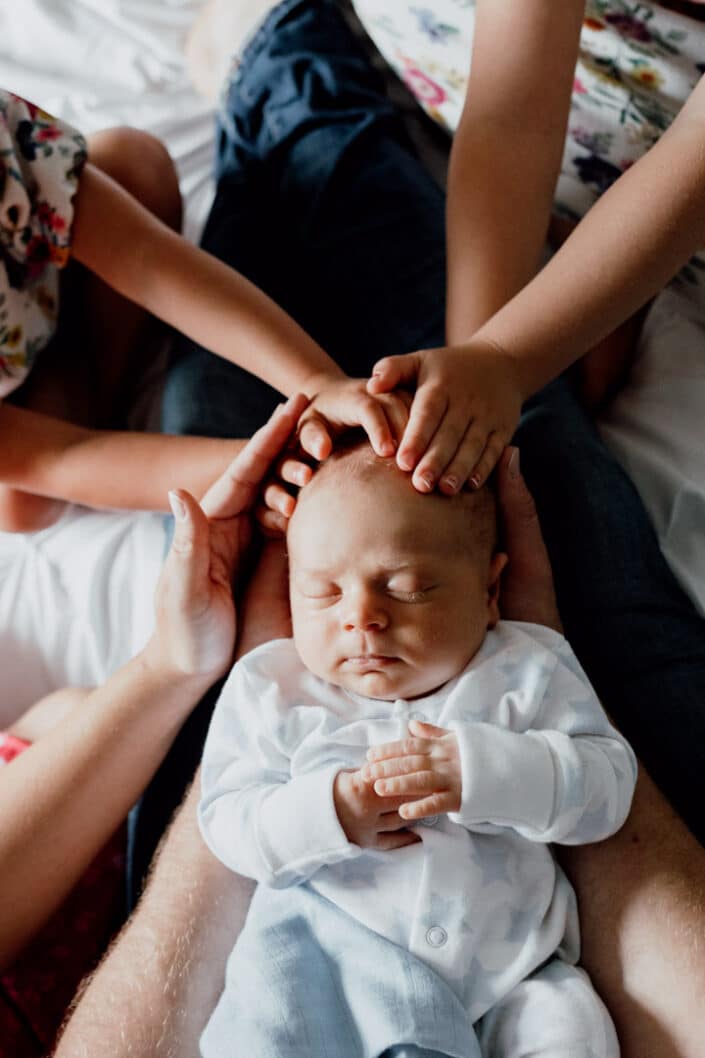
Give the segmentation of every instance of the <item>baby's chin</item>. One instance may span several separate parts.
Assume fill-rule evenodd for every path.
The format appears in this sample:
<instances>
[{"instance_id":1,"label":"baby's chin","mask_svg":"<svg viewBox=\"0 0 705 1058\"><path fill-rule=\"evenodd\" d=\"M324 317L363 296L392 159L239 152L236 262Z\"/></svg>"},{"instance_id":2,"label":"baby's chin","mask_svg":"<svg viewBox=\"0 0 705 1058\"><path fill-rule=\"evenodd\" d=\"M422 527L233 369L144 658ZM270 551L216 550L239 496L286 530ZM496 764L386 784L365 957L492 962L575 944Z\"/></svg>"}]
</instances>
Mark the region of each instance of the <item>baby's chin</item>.
<instances>
[{"instance_id":1,"label":"baby's chin","mask_svg":"<svg viewBox=\"0 0 705 1058\"><path fill-rule=\"evenodd\" d=\"M425 696L435 690L437 685L433 686L420 679L420 674L415 672L376 671L360 673L338 671L322 678L345 690L366 698L392 702L400 699L409 700Z\"/></svg>"}]
</instances>

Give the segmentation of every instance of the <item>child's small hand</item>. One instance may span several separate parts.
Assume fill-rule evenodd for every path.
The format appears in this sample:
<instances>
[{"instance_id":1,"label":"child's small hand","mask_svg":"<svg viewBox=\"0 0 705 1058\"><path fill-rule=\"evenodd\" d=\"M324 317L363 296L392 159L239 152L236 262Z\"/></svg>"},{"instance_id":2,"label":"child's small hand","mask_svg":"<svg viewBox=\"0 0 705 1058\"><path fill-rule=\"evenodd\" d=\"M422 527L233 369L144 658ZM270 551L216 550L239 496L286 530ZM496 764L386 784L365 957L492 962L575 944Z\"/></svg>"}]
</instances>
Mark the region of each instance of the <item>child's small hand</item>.
<instances>
[{"instance_id":1,"label":"child's small hand","mask_svg":"<svg viewBox=\"0 0 705 1058\"><path fill-rule=\"evenodd\" d=\"M443 493L454 494L469 480L474 487L480 487L486 480L513 434L525 396L521 388L515 363L502 349L486 342L471 341L464 345L422 351L383 359L378 362L367 385L368 392L377 395L388 392L400 386L416 386L407 425L397 452L397 463L402 470L413 471L413 484L419 491L430 492L438 485Z\"/></svg>"},{"instance_id":2,"label":"child's small hand","mask_svg":"<svg viewBox=\"0 0 705 1058\"><path fill-rule=\"evenodd\" d=\"M380 797L396 804L401 801L397 814L408 823L436 814L459 811L461 804L462 781L459 750L455 733L428 723L412 720L409 725L410 738L373 747L367 752L368 763L361 768L362 779L372 783L375 791Z\"/></svg>"},{"instance_id":3,"label":"child's small hand","mask_svg":"<svg viewBox=\"0 0 705 1058\"><path fill-rule=\"evenodd\" d=\"M298 438L303 451L319 461L326 459L332 450L332 437L346 428L361 426L368 436L373 449L381 457L392 457L407 425L409 401L405 394L389 393L373 396L368 392L366 380L342 376L338 378L324 377L319 385L306 386L312 400L299 421Z\"/></svg>"},{"instance_id":4,"label":"child's small hand","mask_svg":"<svg viewBox=\"0 0 705 1058\"><path fill-rule=\"evenodd\" d=\"M396 849L419 841L418 836L406 829L406 824L397 811L399 805L408 801L407 797L394 798L378 796L370 782L363 780L360 771L343 771L336 776L333 789L335 809L342 827L349 841L361 847L382 850Z\"/></svg>"}]
</instances>

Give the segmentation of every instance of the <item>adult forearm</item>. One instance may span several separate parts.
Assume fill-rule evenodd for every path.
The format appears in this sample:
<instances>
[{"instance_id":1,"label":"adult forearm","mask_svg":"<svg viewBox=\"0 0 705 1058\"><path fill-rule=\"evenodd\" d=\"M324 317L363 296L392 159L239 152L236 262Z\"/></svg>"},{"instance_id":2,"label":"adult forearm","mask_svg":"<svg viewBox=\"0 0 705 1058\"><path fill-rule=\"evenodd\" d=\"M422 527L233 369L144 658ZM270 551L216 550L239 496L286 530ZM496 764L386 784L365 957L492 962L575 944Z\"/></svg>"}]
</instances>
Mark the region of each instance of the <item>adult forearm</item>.
<instances>
[{"instance_id":1,"label":"adult forearm","mask_svg":"<svg viewBox=\"0 0 705 1058\"><path fill-rule=\"evenodd\" d=\"M582 938L582 961L615 1020L623 1058L700 1058L705 1027L702 999L705 988L705 853L647 776L641 772L631 814L621 831L608 841L558 852L578 892Z\"/></svg>"},{"instance_id":2,"label":"adult forearm","mask_svg":"<svg viewBox=\"0 0 705 1058\"><path fill-rule=\"evenodd\" d=\"M230 872L207 849L200 836L195 818L200 788L199 776L161 845L138 910L91 981L61 1038L55 1058L129 1058L134 1055L148 1055L152 1058L197 1058L199 1037L222 989L225 961L246 915L254 885Z\"/></svg>"},{"instance_id":3,"label":"adult forearm","mask_svg":"<svg viewBox=\"0 0 705 1058\"><path fill-rule=\"evenodd\" d=\"M149 510L168 510L167 491L177 485L197 496L201 496L228 465L243 445L244 441L170 435L90 430L21 408L0 403L0 433L2 440L0 459L0 482L24 491L98 508Z\"/></svg>"},{"instance_id":4,"label":"adult forearm","mask_svg":"<svg viewBox=\"0 0 705 1058\"><path fill-rule=\"evenodd\" d=\"M98 851L123 819L159 765L182 722L204 689L201 680L160 672L143 653L119 670L106 684L89 695L56 727L0 772L0 796L5 806L0 834L0 870L4 897L0 919L0 964L6 965L61 903Z\"/></svg>"},{"instance_id":5,"label":"adult forearm","mask_svg":"<svg viewBox=\"0 0 705 1058\"><path fill-rule=\"evenodd\" d=\"M531 394L602 339L652 297L705 242L705 154L702 148L705 119L684 113L653 149L624 174L591 210L540 274L476 333L477 338L495 342L515 359L525 394Z\"/></svg>"}]
</instances>

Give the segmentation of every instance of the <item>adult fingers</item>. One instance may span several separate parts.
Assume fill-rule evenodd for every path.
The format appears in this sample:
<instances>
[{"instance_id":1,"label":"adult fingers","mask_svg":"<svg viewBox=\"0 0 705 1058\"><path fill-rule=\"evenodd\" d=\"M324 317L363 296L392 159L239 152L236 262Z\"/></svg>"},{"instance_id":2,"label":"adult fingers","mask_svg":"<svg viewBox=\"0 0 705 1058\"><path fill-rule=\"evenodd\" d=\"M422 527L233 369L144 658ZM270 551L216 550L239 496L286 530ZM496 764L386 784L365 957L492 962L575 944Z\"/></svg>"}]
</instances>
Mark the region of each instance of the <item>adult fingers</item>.
<instances>
[{"instance_id":1,"label":"adult fingers","mask_svg":"<svg viewBox=\"0 0 705 1058\"><path fill-rule=\"evenodd\" d=\"M269 508L264 505L259 505L255 510L254 515L260 530L264 536L270 539L278 538L286 534L289 519L280 513Z\"/></svg>"},{"instance_id":2,"label":"adult fingers","mask_svg":"<svg viewBox=\"0 0 705 1058\"><path fill-rule=\"evenodd\" d=\"M276 456L282 451L309 401L304 395L298 394L277 408L267 423L256 432L221 476L206 493L201 502L202 508L209 518L232 518L242 513L251 506L259 488Z\"/></svg>"},{"instance_id":3,"label":"adult fingers","mask_svg":"<svg viewBox=\"0 0 705 1058\"><path fill-rule=\"evenodd\" d=\"M373 368L371 377L367 382L367 392L374 395L392 390L402 385L414 382L417 378L420 366L419 353L410 353L401 355L386 357L377 362Z\"/></svg>"},{"instance_id":4,"label":"adult fingers","mask_svg":"<svg viewBox=\"0 0 705 1058\"><path fill-rule=\"evenodd\" d=\"M168 497L175 521L174 535L158 587L158 599L166 602L167 607L175 605L179 608L185 610L202 595L208 583L211 555L209 525L204 513L191 495L184 490L169 491Z\"/></svg>"},{"instance_id":5,"label":"adult fingers","mask_svg":"<svg viewBox=\"0 0 705 1058\"><path fill-rule=\"evenodd\" d=\"M434 724L416 719L412 719L409 723L409 730L413 736L417 736L423 739L443 738L450 733L449 729L444 728Z\"/></svg>"},{"instance_id":6,"label":"adult fingers","mask_svg":"<svg viewBox=\"0 0 705 1058\"><path fill-rule=\"evenodd\" d=\"M536 506L521 473L518 448L507 448L499 461L497 478L497 488L503 543L510 560L502 592L502 614L510 619L541 623L560 631L562 624L557 605L551 567L542 534Z\"/></svg>"},{"instance_id":7,"label":"adult fingers","mask_svg":"<svg viewBox=\"0 0 705 1058\"><path fill-rule=\"evenodd\" d=\"M301 487L309 483L313 475L313 471L311 467L300 459L293 455L287 455L277 464L277 476L283 481L289 484Z\"/></svg>"},{"instance_id":8,"label":"adult fingers","mask_svg":"<svg viewBox=\"0 0 705 1058\"><path fill-rule=\"evenodd\" d=\"M291 495L283 485L276 481L272 481L264 487L263 498L266 506L287 518L291 516L295 508L296 502L295 498Z\"/></svg>"}]
</instances>

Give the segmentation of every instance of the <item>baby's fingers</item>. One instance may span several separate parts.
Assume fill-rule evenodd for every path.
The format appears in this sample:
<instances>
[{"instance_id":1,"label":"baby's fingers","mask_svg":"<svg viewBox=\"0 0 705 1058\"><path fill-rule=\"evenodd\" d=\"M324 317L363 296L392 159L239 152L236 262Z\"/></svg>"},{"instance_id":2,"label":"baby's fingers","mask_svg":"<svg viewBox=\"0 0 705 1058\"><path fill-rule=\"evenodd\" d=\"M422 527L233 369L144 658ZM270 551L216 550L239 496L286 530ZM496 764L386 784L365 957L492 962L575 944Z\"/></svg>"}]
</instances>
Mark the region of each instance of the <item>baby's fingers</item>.
<instances>
[{"instance_id":1,"label":"baby's fingers","mask_svg":"<svg viewBox=\"0 0 705 1058\"><path fill-rule=\"evenodd\" d=\"M374 784L374 791L381 797L397 797L405 795L426 795L434 793L440 785L438 775L430 770L424 770L405 775L398 775L390 778L378 779Z\"/></svg>"},{"instance_id":2,"label":"baby's fingers","mask_svg":"<svg viewBox=\"0 0 705 1058\"><path fill-rule=\"evenodd\" d=\"M403 757L416 754L425 754L431 751L433 744L429 740L420 738L407 738L400 740L376 745L371 747L367 750L366 757L369 762L375 762L398 757Z\"/></svg>"},{"instance_id":3,"label":"baby's fingers","mask_svg":"<svg viewBox=\"0 0 705 1058\"><path fill-rule=\"evenodd\" d=\"M406 803L400 807L399 814L403 819L409 822L455 810L452 795L448 792L434 792L429 796L413 802Z\"/></svg>"},{"instance_id":4,"label":"baby's fingers","mask_svg":"<svg viewBox=\"0 0 705 1058\"><path fill-rule=\"evenodd\" d=\"M378 834L375 847L382 851L397 849L412 844L417 843L421 840L419 836L408 830L400 830L395 832L383 833Z\"/></svg>"},{"instance_id":5,"label":"baby's fingers","mask_svg":"<svg viewBox=\"0 0 705 1058\"><path fill-rule=\"evenodd\" d=\"M420 359L417 353L386 357L377 362L373 369L371 378L367 381L367 392L373 395L388 392L400 386L415 382L418 377L420 366Z\"/></svg>"},{"instance_id":6,"label":"baby's fingers","mask_svg":"<svg viewBox=\"0 0 705 1058\"><path fill-rule=\"evenodd\" d=\"M376 763L367 763L360 769L362 778L367 782L401 775L405 775L425 769L428 765L428 755L410 755L387 759Z\"/></svg>"}]
</instances>

